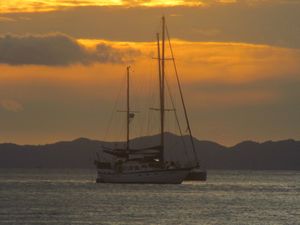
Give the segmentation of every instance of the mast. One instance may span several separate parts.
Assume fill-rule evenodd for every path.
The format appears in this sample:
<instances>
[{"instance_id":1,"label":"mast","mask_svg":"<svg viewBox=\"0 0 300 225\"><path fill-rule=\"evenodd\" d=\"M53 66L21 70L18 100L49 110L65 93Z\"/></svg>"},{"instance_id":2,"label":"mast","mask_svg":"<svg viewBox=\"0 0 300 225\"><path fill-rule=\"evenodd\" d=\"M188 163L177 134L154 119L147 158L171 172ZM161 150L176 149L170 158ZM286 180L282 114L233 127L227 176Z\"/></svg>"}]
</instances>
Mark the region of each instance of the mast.
<instances>
[{"instance_id":1,"label":"mast","mask_svg":"<svg viewBox=\"0 0 300 225\"><path fill-rule=\"evenodd\" d=\"M161 95L161 63L160 48L160 44L159 33L157 33L157 46L158 58L157 56L158 62L158 67L159 81L159 85L160 97Z\"/></svg>"},{"instance_id":2,"label":"mast","mask_svg":"<svg viewBox=\"0 0 300 225\"><path fill-rule=\"evenodd\" d=\"M161 86L162 82L161 65L160 45L159 33L157 33L157 52L158 66L159 84L159 91L160 107L159 106L160 114L160 118L161 120L162 121L162 112L161 114L162 103L161 98L162 100L162 90ZM159 158L162 163L163 159L163 123L161 122L160 127L161 129L161 134L160 139L161 149L160 153Z\"/></svg>"},{"instance_id":3,"label":"mast","mask_svg":"<svg viewBox=\"0 0 300 225\"><path fill-rule=\"evenodd\" d=\"M130 136L129 132L130 132L129 126L130 120L130 90L129 92L130 86L130 66L128 66L127 69L127 108L126 112L127 118L127 124L126 141L127 141L126 144L126 150L129 151L129 140Z\"/></svg>"},{"instance_id":4,"label":"mast","mask_svg":"<svg viewBox=\"0 0 300 225\"><path fill-rule=\"evenodd\" d=\"M160 105L161 123L161 147L162 149L160 155L160 159L162 163L164 160L164 130L165 104L165 61L165 18L163 15L162 20L162 57L160 61L161 61L161 67L160 86Z\"/></svg>"}]
</instances>

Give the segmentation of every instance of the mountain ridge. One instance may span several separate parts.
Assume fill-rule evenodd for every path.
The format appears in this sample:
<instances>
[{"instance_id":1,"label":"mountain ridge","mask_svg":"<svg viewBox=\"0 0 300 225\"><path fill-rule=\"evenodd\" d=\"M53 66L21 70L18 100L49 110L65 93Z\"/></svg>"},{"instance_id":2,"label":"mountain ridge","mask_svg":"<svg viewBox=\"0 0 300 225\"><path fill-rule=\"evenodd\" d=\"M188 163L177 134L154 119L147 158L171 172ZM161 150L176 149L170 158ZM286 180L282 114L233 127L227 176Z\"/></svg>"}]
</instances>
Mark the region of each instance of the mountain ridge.
<instances>
[{"instance_id":1,"label":"mountain ridge","mask_svg":"<svg viewBox=\"0 0 300 225\"><path fill-rule=\"evenodd\" d=\"M216 169L259 170L300 170L300 141L289 139L277 141L266 141L261 143L253 141L244 141L230 147L224 146L212 141L194 139L197 155L204 168L209 169ZM94 168L93 162L96 156L96 152L99 152L101 157L107 160L111 160L111 156L104 155L101 149L104 144L111 147L115 145L121 145L123 142L106 142L98 140L93 140L81 137L70 141L59 141L51 144L37 145L20 145L12 143L4 143L0 144L0 168ZM189 136L180 137L170 133L166 133L166 151L165 155L167 160L177 160L184 164L192 162L195 158L192 151L182 152L183 146L187 146L190 150ZM131 140L131 146L136 147L148 145L157 145L158 135L142 137L135 138Z\"/></svg>"}]
</instances>

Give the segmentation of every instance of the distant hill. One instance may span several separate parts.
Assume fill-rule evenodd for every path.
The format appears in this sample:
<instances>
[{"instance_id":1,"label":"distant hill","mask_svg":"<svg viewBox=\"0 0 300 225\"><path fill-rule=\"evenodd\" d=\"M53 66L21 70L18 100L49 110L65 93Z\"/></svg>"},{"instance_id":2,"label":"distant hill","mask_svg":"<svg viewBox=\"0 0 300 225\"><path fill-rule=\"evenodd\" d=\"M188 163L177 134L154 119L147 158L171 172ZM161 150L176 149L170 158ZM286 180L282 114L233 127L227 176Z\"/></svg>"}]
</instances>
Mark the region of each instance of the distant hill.
<instances>
[{"instance_id":1,"label":"distant hill","mask_svg":"<svg viewBox=\"0 0 300 225\"><path fill-rule=\"evenodd\" d=\"M270 141L262 143L247 141L238 144L232 147L225 147L216 143L208 141L201 141L194 139L198 157L202 165L208 169L265 170L300 170L300 141L286 140L274 142ZM102 153L102 146L122 145L122 143L110 143L82 138L71 141L60 142L44 145L27 145L5 144L0 144L0 168L94 168L93 162L96 156L97 151L102 158L109 160L112 158ZM182 138L167 132L166 137L166 160L180 161L183 164L188 163L194 160L194 156L192 151L182 151L185 145L190 149L190 144L189 137ZM158 144L158 136L142 137L132 140L132 147L147 146Z\"/></svg>"}]
</instances>

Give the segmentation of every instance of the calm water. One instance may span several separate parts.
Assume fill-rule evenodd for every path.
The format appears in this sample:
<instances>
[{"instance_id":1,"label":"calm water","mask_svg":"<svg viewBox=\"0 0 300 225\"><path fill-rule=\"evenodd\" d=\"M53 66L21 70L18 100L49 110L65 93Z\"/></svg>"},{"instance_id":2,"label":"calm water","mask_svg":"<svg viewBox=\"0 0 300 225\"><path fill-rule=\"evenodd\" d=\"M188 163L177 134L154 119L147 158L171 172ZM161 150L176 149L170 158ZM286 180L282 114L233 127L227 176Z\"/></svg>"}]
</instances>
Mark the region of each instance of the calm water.
<instances>
[{"instance_id":1,"label":"calm water","mask_svg":"<svg viewBox=\"0 0 300 225\"><path fill-rule=\"evenodd\" d=\"M300 225L300 172L286 171L275 172L271 171L246 172L242 171L210 171L208 175L209 180L205 183L189 182L179 185L131 185L109 184L94 184L95 171L91 170L2 170L0 172L0 224L44 225L97 224L200 224L214 224L218 225L227 224L234 224L238 225L251 224L268 225L277 224Z\"/></svg>"}]
</instances>

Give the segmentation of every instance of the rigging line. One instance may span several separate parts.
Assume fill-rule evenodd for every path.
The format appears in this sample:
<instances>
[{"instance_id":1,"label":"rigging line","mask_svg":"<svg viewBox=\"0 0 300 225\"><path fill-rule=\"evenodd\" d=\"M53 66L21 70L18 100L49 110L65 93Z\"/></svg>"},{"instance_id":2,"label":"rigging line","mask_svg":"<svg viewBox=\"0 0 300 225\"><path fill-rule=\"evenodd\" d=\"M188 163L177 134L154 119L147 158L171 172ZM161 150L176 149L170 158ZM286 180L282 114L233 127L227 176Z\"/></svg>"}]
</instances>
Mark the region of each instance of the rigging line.
<instances>
[{"instance_id":1,"label":"rigging line","mask_svg":"<svg viewBox=\"0 0 300 225\"><path fill-rule=\"evenodd\" d=\"M147 127L145 131L145 136L150 135L150 131L151 133L153 130L152 124L151 122L155 119L151 110L148 109L148 107L147 103L150 105L155 105L156 103L156 97L153 91L154 89L154 85L155 81L154 80L154 76L148 74L148 80L147 84L149 84L147 87L147 95L145 103L145 109L147 113L147 118L146 116L147 122ZM151 70L150 74L154 73ZM151 66L150 68L152 68Z\"/></svg>"},{"instance_id":2,"label":"rigging line","mask_svg":"<svg viewBox=\"0 0 300 225\"><path fill-rule=\"evenodd\" d=\"M145 126L142 134L147 135L147 134L149 130L150 123L149 118L149 110L145 110L148 108L146 106L145 108L145 103L143 105L145 112L145 118L144 122L145 121L147 125ZM144 92L145 96L145 102L148 102L151 100L147 98L149 98L148 95L149 93L150 95L150 90L148 86L145 86L145 90L144 88L145 94ZM151 83L151 81L148 75L149 74L145 74L143 75L147 78L146 82L147 84Z\"/></svg>"},{"instance_id":3,"label":"rigging line","mask_svg":"<svg viewBox=\"0 0 300 225\"><path fill-rule=\"evenodd\" d=\"M119 87L118 94L117 92L115 103L113 107L113 113L111 113L108 123L108 124L107 128L105 132L104 141L107 141L107 137L110 130L113 118L114 117L117 106L121 93L121 92L123 88L123 84L122 86L124 79L125 81L125 77L123 77L123 80L122 78L121 83Z\"/></svg>"},{"instance_id":4,"label":"rigging line","mask_svg":"<svg viewBox=\"0 0 300 225\"><path fill-rule=\"evenodd\" d=\"M147 95L146 86L145 84L149 83L141 80L140 78L138 86L139 87L139 91L138 96L137 94L139 100L138 102L139 106L138 106L141 113L140 112L139 116L134 124L139 128L139 132L135 134L137 135L135 136L144 136L146 127L144 122L147 121L147 112L149 111L145 111L146 106L145 106L147 101L145 99ZM149 78L144 74L143 76L146 81Z\"/></svg>"},{"instance_id":5,"label":"rigging line","mask_svg":"<svg viewBox=\"0 0 300 225\"><path fill-rule=\"evenodd\" d=\"M168 39L169 46L171 54L174 67L174 69L178 86L181 98L181 100L183 107L186 120L187 125L187 129L188 129L192 146L195 157L195 160L197 165L197 167L199 163L198 158L195 147L195 145L192 134L188 117L186 106L183 98L183 94L182 90L178 73L176 64L172 47L170 39L169 30L168 32L168 28L166 25L166 31Z\"/></svg>"},{"instance_id":6,"label":"rigging line","mask_svg":"<svg viewBox=\"0 0 300 225\"><path fill-rule=\"evenodd\" d=\"M186 151L185 152L188 159L187 149L186 144L183 138L183 135L182 130L180 124L180 123L177 112L175 108L175 104L173 96L172 97L170 86L168 81L166 78L166 82L169 95L171 101L172 107L173 108L175 109L174 112L177 124L181 137L182 142Z\"/></svg>"}]
</instances>

